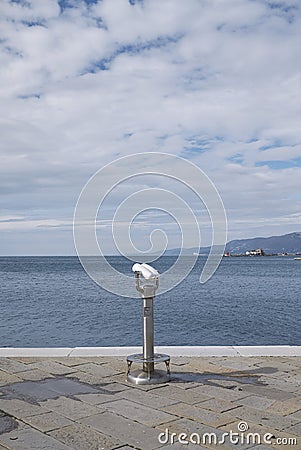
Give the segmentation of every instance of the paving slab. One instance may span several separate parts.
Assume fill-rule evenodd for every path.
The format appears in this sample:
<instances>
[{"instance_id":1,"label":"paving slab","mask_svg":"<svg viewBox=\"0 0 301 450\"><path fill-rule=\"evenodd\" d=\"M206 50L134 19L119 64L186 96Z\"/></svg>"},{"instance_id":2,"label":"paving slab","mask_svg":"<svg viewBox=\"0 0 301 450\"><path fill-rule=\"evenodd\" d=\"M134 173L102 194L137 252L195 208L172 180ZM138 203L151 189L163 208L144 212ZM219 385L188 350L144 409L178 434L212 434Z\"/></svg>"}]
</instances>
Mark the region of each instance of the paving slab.
<instances>
[{"instance_id":1,"label":"paving slab","mask_svg":"<svg viewBox=\"0 0 301 450\"><path fill-rule=\"evenodd\" d=\"M73 448L60 442L52 437L45 434L26 425L20 423L17 429L7 433L0 435L0 443L5 446L11 450L69 450Z\"/></svg>"},{"instance_id":2,"label":"paving slab","mask_svg":"<svg viewBox=\"0 0 301 450\"><path fill-rule=\"evenodd\" d=\"M95 430L91 429L91 427L78 424L74 424L69 426L53 431L48 434L74 449L79 450L100 450L102 449L109 450L122 447L122 442L116 438L106 435Z\"/></svg>"},{"instance_id":3,"label":"paving slab","mask_svg":"<svg viewBox=\"0 0 301 450\"><path fill-rule=\"evenodd\" d=\"M160 391L158 391L158 395L156 395L157 391L156 390L150 391L146 393L140 390L134 389L127 389L116 394L116 397L126 399L133 402L138 403L142 405L157 409L166 406L172 405L178 402L178 400L173 399L160 395Z\"/></svg>"},{"instance_id":4,"label":"paving slab","mask_svg":"<svg viewBox=\"0 0 301 450\"><path fill-rule=\"evenodd\" d=\"M208 400L214 396L210 395L206 395L198 390L198 388L193 388L189 390L183 390L176 386L170 384L170 385L158 388L153 391L153 394L169 398L178 402L185 402L189 404L193 404Z\"/></svg>"},{"instance_id":5,"label":"paving slab","mask_svg":"<svg viewBox=\"0 0 301 450\"><path fill-rule=\"evenodd\" d=\"M32 416L28 416L22 420L29 425L43 432L47 432L73 424L73 422L65 417L54 412L48 412L48 413Z\"/></svg>"},{"instance_id":6,"label":"paving slab","mask_svg":"<svg viewBox=\"0 0 301 450\"><path fill-rule=\"evenodd\" d=\"M11 374L0 369L0 387L20 381L22 381L22 379L14 374Z\"/></svg>"},{"instance_id":7,"label":"paving slab","mask_svg":"<svg viewBox=\"0 0 301 450\"><path fill-rule=\"evenodd\" d=\"M162 408L165 411L173 414L182 418L190 419L200 423L209 425L217 428L223 425L233 422L235 420L232 416L225 413L216 413L205 409L201 407L202 403L199 404L199 406L191 405L184 403L177 403L177 404L170 406Z\"/></svg>"},{"instance_id":8,"label":"paving slab","mask_svg":"<svg viewBox=\"0 0 301 450\"><path fill-rule=\"evenodd\" d=\"M237 418L257 423L263 426L267 426L275 429L281 431L288 428L301 422L301 420L296 419L289 416L281 416L265 411L260 410L253 408L242 406L228 412L228 414L232 415Z\"/></svg>"},{"instance_id":9,"label":"paving slab","mask_svg":"<svg viewBox=\"0 0 301 450\"><path fill-rule=\"evenodd\" d=\"M212 399L204 401L199 404L195 404L195 406L200 406L200 407L214 412L221 413L226 412L240 406L239 400L238 403L220 399L221 398L212 398Z\"/></svg>"},{"instance_id":10,"label":"paving slab","mask_svg":"<svg viewBox=\"0 0 301 450\"><path fill-rule=\"evenodd\" d=\"M27 365L17 361L7 358L0 358L0 364L1 370L2 370L11 374L15 374L19 372L23 372L31 369Z\"/></svg>"},{"instance_id":11,"label":"paving slab","mask_svg":"<svg viewBox=\"0 0 301 450\"><path fill-rule=\"evenodd\" d=\"M54 376L49 373L42 371L38 369L32 369L29 367L27 371L22 372L18 372L18 377L22 379L22 380L31 381L37 381L42 380L48 378L53 378Z\"/></svg>"},{"instance_id":12,"label":"paving slab","mask_svg":"<svg viewBox=\"0 0 301 450\"><path fill-rule=\"evenodd\" d=\"M136 422L136 421L119 416L110 412L106 412L104 413L89 417L81 420L80 422L91 427L100 432L114 437L127 444L146 450L153 450L162 446L158 440L158 436L159 432L153 428Z\"/></svg>"},{"instance_id":13,"label":"paving slab","mask_svg":"<svg viewBox=\"0 0 301 450\"><path fill-rule=\"evenodd\" d=\"M30 416L43 414L49 411L49 409L21 400L17 399L6 399L0 398L0 412L1 410L10 415L19 419Z\"/></svg>"},{"instance_id":14,"label":"paving slab","mask_svg":"<svg viewBox=\"0 0 301 450\"><path fill-rule=\"evenodd\" d=\"M121 399L116 401L102 404L102 407L110 412L136 421L140 423L151 427L174 420L176 416L172 414L160 410L148 407L148 406L138 404L125 399Z\"/></svg>"},{"instance_id":15,"label":"paving slab","mask_svg":"<svg viewBox=\"0 0 301 450\"><path fill-rule=\"evenodd\" d=\"M122 373L124 373L125 369L125 365L121 370L118 371L113 369L107 364L101 364L103 365L92 363L85 363L87 364L82 364L76 368L78 371L87 373L100 378L108 377Z\"/></svg>"},{"instance_id":16,"label":"paving slab","mask_svg":"<svg viewBox=\"0 0 301 450\"><path fill-rule=\"evenodd\" d=\"M40 403L43 407L49 410L56 412L69 419L74 420L93 415L102 412L99 408L80 401L81 400L76 400L62 396L56 399L51 399Z\"/></svg>"},{"instance_id":17,"label":"paving slab","mask_svg":"<svg viewBox=\"0 0 301 450\"><path fill-rule=\"evenodd\" d=\"M99 405L107 402L111 402L116 399L117 401L118 397L115 394L97 393L93 394L85 394L75 395L75 398L78 399L83 402L92 405Z\"/></svg>"},{"instance_id":18,"label":"paving slab","mask_svg":"<svg viewBox=\"0 0 301 450\"><path fill-rule=\"evenodd\" d=\"M120 354L131 354L123 349L116 351L119 356L112 358L112 349L107 348L99 358L95 349L88 355L78 353L71 357L72 351L54 353L54 357L46 357L45 352L39 357L28 352L0 360L0 446L13 450L49 449L53 450L82 449L86 450L139 448L144 450L162 448L178 449L183 448L215 448L200 440L200 447L190 443L181 444L181 433L186 433L188 440L194 432L213 438L214 432L218 440L229 430L237 431L239 423L247 423L249 430L271 434L282 439L293 439L298 441L290 446L284 443L269 445L268 448L301 448L300 426L301 422L301 357L289 357L282 348L278 356L266 356L272 351L260 349L264 356L239 356L239 349L233 347L228 355L221 347L211 354L200 357L196 348L188 349L192 356L185 354L179 356L179 348L174 350L175 365L171 357L172 381L163 385L135 386L126 381L126 359ZM236 449L266 450L262 441L260 445L235 445ZM159 440L159 435L168 429L169 441L163 444ZM225 450L233 450L233 446L227 439L221 447ZM173 445L170 440L170 433L175 433Z\"/></svg>"},{"instance_id":19,"label":"paving slab","mask_svg":"<svg viewBox=\"0 0 301 450\"><path fill-rule=\"evenodd\" d=\"M53 375L65 375L76 372L76 369L66 366L55 361L49 360L43 360L32 364L28 367L32 368L35 368Z\"/></svg>"}]
</instances>

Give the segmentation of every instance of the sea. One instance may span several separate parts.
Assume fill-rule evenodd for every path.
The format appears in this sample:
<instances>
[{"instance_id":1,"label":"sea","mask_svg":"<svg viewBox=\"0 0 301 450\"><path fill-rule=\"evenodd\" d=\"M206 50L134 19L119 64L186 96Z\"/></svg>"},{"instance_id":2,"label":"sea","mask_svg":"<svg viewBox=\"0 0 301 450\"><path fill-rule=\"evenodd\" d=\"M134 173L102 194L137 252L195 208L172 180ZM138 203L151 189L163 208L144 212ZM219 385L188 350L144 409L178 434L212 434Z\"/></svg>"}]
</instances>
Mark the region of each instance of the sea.
<instances>
[{"instance_id":1,"label":"sea","mask_svg":"<svg viewBox=\"0 0 301 450\"><path fill-rule=\"evenodd\" d=\"M206 258L200 256L191 272L182 283L170 291L155 298L155 345L214 345L301 345L301 285L300 280L301 262L291 257L225 257L213 277L205 284L199 284L199 277ZM139 346L142 340L142 300L133 298L119 297L106 291L93 282L83 269L77 257L0 257L0 347L64 347L87 346ZM118 256L107 259L118 270L131 276L132 261ZM176 258L165 256L156 261L155 266L162 275L173 263Z\"/></svg>"}]
</instances>

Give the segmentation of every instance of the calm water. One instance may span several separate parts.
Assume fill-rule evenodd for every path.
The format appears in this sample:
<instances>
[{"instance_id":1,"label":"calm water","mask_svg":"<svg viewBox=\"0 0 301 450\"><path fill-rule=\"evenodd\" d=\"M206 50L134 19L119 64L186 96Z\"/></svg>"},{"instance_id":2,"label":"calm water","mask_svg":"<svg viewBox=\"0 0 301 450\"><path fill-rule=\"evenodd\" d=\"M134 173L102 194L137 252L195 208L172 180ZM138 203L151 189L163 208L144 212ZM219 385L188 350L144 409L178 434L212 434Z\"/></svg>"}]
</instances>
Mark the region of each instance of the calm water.
<instances>
[{"instance_id":1,"label":"calm water","mask_svg":"<svg viewBox=\"0 0 301 450\"><path fill-rule=\"evenodd\" d=\"M157 345L301 345L300 282L301 262L289 257L243 258L224 258L218 270L211 280L204 285L199 285L198 278L205 259L201 257L188 278L176 288L155 300L155 340ZM47 347L70 346L124 346L141 345L141 300L120 298L101 289L86 275L77 259L72 257L0 257L0 305L1 309L0 326L0 346ZM132 263L120 257L110 257L110 261L122 272L130 274ZM165 257L155 264L161 273L172 264L173 258Z\"/></svg>"}]
</instances>

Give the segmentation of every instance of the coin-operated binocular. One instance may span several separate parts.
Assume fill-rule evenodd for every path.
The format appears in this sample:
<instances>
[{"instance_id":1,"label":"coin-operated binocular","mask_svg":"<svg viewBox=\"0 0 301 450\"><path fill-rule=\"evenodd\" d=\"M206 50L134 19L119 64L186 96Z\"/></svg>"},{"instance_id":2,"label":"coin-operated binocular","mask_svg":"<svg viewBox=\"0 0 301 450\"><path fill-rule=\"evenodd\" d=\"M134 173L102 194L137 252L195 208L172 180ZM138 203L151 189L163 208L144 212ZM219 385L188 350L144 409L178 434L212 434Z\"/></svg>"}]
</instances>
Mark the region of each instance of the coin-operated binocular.
<instances>
[{"instance_id":1,"label":"coin-operated binocular","mask_svg":"<svg viewBox=\"0 0 301 450\"><path fill-rule=\"evenodd\" d=\"M143 301L143 353L131 355L127 357L127 363L128 367L127 374L127 380L132 383L137 384L151 384L164 383L170 380L170 356L163 354L154 353L154 330L153 301L159 285L159 274L157 270L145 263L141 264L137 263L133 265L132 270L135 274L136 284L136 288L140 295ZM133 362L138 363L142 363L142 370L131 371L131 367ZM155 370L155 364L164 362L166 366L166 371Z\"/></svg>"}]
</instances>

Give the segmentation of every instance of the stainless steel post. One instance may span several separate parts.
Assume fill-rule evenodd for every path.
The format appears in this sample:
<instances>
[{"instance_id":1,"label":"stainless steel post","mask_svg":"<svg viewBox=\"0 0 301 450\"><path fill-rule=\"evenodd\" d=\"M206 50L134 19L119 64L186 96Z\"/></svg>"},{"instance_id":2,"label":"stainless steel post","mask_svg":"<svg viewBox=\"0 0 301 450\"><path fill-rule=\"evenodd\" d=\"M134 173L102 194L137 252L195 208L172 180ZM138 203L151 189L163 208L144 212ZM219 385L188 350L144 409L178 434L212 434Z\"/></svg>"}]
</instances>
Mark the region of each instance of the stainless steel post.
<instances>
[{"instance_id":1,"label":"stainless steel post","mask_svg":"<svg viewBox=\"0 0 301 450\"><path fill-rule=\"evenodd\" d=\"M154 361L153 363L154 353L154 329L153 306L153 298L144 298L143 301L143 358L146 360L152 360L151 362L143 362L143 371L147 372L148 374L154 371Z\"/></svg>"},{"instance_id":2,"label":"stainless steel post","mask_svg":"<svg viewBox=\"0 0 301 450\"><path fill-rule=\"evenodd\" d=\"M166 383L170 380L170 369L169 367L170 359L169 355L154 353L154 326L153 303L157 289L159 285L159 273L153 268L146 264L141 264L135 263L131 269L135 272L136 284L136 288L140 295L143 301L143 353L130 355L127 358L127 381L134 384L139 385ZM132 363L143 363L142 370L131 371ZM165 363L166 367L166 372L156 369L154 364Z\"/></svg>"}]
</instances>

